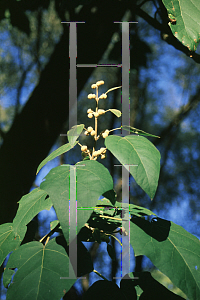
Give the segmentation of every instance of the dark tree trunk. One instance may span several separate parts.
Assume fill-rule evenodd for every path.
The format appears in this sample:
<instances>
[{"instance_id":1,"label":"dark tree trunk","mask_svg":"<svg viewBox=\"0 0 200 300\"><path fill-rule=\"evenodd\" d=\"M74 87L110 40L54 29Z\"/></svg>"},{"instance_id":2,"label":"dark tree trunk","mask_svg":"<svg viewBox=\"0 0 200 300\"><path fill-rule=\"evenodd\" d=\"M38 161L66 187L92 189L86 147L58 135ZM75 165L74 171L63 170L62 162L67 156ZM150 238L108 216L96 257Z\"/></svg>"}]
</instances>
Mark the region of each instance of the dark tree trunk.
<instances>
[{"instance_id":1,"label":"dark tree trunk","mask_svg":"<svg viewBox=\"0 0 200 300\"><path fill-rule=\"evenodd\" d=\"M29 192L35 178L36 169L41 161L46 157L61 131L65 122L68 120L69 110L69 34L68 25L64 23L64 32L41 76L39 83L35 88L32 94L20 114L16 117L10 130L6 135L2 146L0 150L0 195L1 199L0 216L0 224L12 221L16 213L18 205L17 203L23 195ZM76 21L85 21L86 23L77 25L78 36L77 63L98 63L107 47L113 34L118 28L118 24L112 23L115 21L120 21L126 10L126 6L115 2L115 6L110 1L105 5L98 1L96 13L91 14L92 5L87 5L83 7L79 15L76 15ZM90 76L93 70L92 68L79 68L77 74L78 95Z\"/></svg>"}]
</instances>

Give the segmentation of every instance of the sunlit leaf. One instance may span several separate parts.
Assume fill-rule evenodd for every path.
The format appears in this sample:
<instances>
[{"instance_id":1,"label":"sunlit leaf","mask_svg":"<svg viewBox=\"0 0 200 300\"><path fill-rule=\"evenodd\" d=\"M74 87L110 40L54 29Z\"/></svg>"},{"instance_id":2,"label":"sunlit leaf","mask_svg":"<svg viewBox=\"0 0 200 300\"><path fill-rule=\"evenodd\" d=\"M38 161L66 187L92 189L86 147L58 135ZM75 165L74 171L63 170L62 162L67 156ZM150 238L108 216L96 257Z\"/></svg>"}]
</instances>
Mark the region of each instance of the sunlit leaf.
<instances>
[{"instance_id":1,"label":"sunlit leaf","mask_svg":"<svg viewBox=\"0 0 200 300\"><path fill-rule=\"evenodd\" d=\"M13 225L13 223L6 223L1 225L0 226L0 265L1 265L8 254L19 247L25 235L27 228L25 225L19 228L17 233L15 233L15 229Z\"/></svg>"},{"instance_id":2,"label":"sunlit leaf","mask_svg":"<svg viewBox=\"0 0 200 300\"><path fill-rule=\"evenodd\" d=\"M153 215L156 216L156 214L146 208L142 207L132 204L130 204L130 214L138 216L145 215L149 216Z\"/></svg>"},{"instance_id":3,"label":"sunlit leaf","mask_svg":"<svg viewBox=\"0 0 200 300\"><path fill-rule=\"evenodd\" d=\"M121 128L127 131L131 131L129 132L134 133L140 135L154 137L159 138L159 136L153 135L145 132L136 128L126 125L122 125Z\"/></svg>"},{"instance_id":4,"label":"sunlit leaf","mask_svg":"<svg viewBox=\"0 0 200 300\"><path fill-rule=\"evenodd\" d=\"M146 255L158 269L170 278L172 282L186 294L190 300L200 299L200 241L194 236L181 227L172 222L169 222L171 225L169 229L168 235L163 241L159 241L145 232L147 225L145 225L142 229L131 221L130 223L130 238L131 244L134 250L135 256L142 255ZM161 226L157 229L164 235L165 228ZM150 223L144 220L145 224ZM152 228L150 232L153 232Z\"/></svg>"},{"instance_id":5,"label":"sunlit leaf","mask_svg":"<svg viewBox=\"0 0 200 300\"><path fill-rule=\"evenodd\" d=\"M110 111L118 117L121 117L121 113L122 115L121 111L120 111L116 109L107 109Z\"/></svg>"},{"instance_id":6,"label":"sunlit leaf","mask_svg":"<svg viewBox=\"0 0 200 300\"><path fill-rule=\"evenodd\" d=\"M49 172L45 178L45 181L41 183L40 187L46 191L50 196L51 200L53 203L57 216L59 220L66 240L68 243L69 235L69 191L70 183L69 176L71 179L73 175L77 182L77 235L81 228L82 228L89 218L97 202L99 197L105 192L113 189L113 181L111 176L108 170L101 164L96 161L91 160L82 162L76 164L76 173L71 175L70 169L70 165L64 165L54 168ZM74 172L75 168L72 172Z\"/></svg>"},{"instance_id":7,"label":"sunlit leaf","mask_svg":"<svg viewBox=\"0 0 200 300\"><path fill-rule=\"evenodd\" d=\"M129 135L131 136L122 137L113 135L106 137L105 141L105 145L127 170L130 168L130 172L139 186L149 195L151 199L154 197L157 188L159 176L160 168L160 153L150 141L143 137L139 136ZM128 165L133 165L129 167Z\"/></svg>"},{"instance_id":8,"label":"sunlit leaf","mask_svg":"<svg viewBox=\"0 0 200 300\"><path fill-rule=\"evenodd\" d=\"M18 232L18 228L28 224L40 211L45 210L50 210L52 203L49 197L46 199L47 195L48 194L44 191L38 188L37 188L25 195L20 199L19 203L19 207L17 211L17 213L13 221L13 225L16 233Z\"/></svg>"},{"instance_id":9,"label":"sunlit leaf","mask_svg":"<svg viewBox=\"0 0 200 300\"><path fill-rule=\"evenodd\" d=\"M76 125L71 128L67 133L69 143L73 148L74 146L76 143L75 143L77 139L80 135L83 130L84 126L84 124L79 124L81 125Z\"/></svg>"},{"instance_id":10,"label":"sunlit leaf","mask_svg":"<svg viewBox=\"0 0 200 300\"><path fill-rule=\"evenodd\" d=\"M58 156L66 152L67 152L73 148L78 142L76 142L72 147L72 145L68 143L60 147L54 151L40 163L40 165L38 166L36 174L38 174L38 173L40 170L45 164L53 159Z\"/></svg>"},{"instance_id":11,"label":"sunlit leaf","mask_svg":"<svg viewBox=\"0 0 200 300\"><path fill-rule=\"evenodd\" d=\"M47 245L43 245L42 243L34 241L23 245L11 254L7 264L6 268L16 268L18 269L11 284L8 289L6 299L9 300L14 299L19 300L23 299L28 300L32 299L37 300L41 299L45 300L54 299L60 299L71 287L76 281L75 275L70 263L69 258L64 248L56 243L55 239L52 239ZM75 278L75 279L69 279L69 266L70 268L70 276Z\"/></svg>"},{"instance_id":12,"label":"sunlit leaf","mask_svg":"<svg viewBox=\"0 0 200 300\"><path fill-rule=\"evenodd\" d=\"M184 45L191 51L195 51L199 42L200 38L200 24L199 20L200 12L200 7L199 0L172 0L174 1L168 0L161 0L166 7L169 19L169 25L174 36Z\"/></svg>"}]
</instances>

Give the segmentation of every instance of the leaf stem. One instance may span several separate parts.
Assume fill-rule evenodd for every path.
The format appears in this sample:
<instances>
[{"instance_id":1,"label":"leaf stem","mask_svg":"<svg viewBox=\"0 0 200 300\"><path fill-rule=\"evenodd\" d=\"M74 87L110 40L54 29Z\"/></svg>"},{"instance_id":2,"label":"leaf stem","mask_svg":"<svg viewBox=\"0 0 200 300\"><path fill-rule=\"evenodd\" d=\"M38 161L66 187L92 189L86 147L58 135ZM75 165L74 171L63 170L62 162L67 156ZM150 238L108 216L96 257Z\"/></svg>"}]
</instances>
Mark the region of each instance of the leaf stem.
<instances>
[{"instance_id":1,"label":"leaf stem","mask_svg":"<svg viewBox=\"0 0 200 300\"><path fill-rule=\"evenodd\" d=\"M105 94L107 94L109 92L122 87L123 86L117 86L119 87L115 87L108 90Z\"/></svg>"},{"instance_id":2,"label":"leaf stem","mask_svg":"<svg viewBox=\"0 0 200 300\"><path fill-rule=\"evenodd\" d=\"M109 280L107 279L101 274L97 271L95 270L92 271L102 278L107 281Z\"/></svg>"},{"instance_id":3,"label":"leaf stem","mask_svg":"<svg viewBox=\"0 0 200 300\"><path fill-rule=\"evenodd\" d=\"M119 239L113 235L111 234L106 234L110 236L111 236L118 241L118 242L121 246L122 248L123 246Z\"/></svg>"}]
</instances>

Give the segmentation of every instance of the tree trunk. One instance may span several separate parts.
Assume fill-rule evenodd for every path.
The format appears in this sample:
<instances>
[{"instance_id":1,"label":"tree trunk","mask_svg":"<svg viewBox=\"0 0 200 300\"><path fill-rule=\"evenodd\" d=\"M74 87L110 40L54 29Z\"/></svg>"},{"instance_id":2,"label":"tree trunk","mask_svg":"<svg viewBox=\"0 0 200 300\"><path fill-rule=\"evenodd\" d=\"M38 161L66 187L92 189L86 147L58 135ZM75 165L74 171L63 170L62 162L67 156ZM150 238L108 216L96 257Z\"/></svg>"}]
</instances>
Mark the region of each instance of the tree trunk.
<instances>
[{"instance_id":1,"label":"tree trunk","mask_svg":"<svg viewBox=\"0 0 200 300\"><path fill-rule=\"evenodd\" d=\"M36 169L41 161L47 156L63 127L64 123L68 120L69 110L69 29L67 24L63 24L64 32L41 76L40 80L22 111L15 119L10 130L6 135L2 146L0 150L0 194L1 198L0 219L0 224L12 221L16 213L18 205L17 203L23 195L29 192L35 178ZM115 21L120 21L126 10L126 6L119 3L115 3L115 9L110 1L106 6L99 2L97 12L91 15L92 4L84 6L81 11L76 17L76 21L85 21L86 23L77 25L77 63L98 63L107 47L113 34L118 28L118 24L112 23ZM77 79L78 95L91 75L93 68L79 68L77 72Z\"/></svg>"}]
</instances>

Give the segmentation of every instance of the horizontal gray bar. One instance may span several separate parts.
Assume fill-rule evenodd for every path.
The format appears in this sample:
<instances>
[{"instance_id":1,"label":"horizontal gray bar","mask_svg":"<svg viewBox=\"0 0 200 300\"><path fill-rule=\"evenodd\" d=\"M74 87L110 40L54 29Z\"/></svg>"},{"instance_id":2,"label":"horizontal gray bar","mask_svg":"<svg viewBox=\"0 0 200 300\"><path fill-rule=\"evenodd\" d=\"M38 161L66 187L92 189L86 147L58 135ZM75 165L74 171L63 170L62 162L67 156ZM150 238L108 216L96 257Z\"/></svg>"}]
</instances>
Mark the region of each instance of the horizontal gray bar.
<instances>
[{"instance_id":1,"label":"horizontal gray bar","mask_svg":"<svg viewBox=\"0 0 200 300\"><path fill-rule=\"evenodd\" d=\"M123 65L121 64L116 64L118 65L114 64L78 64L75 66L80 67L120 67Z\"/></svg>"}]
</instances>

